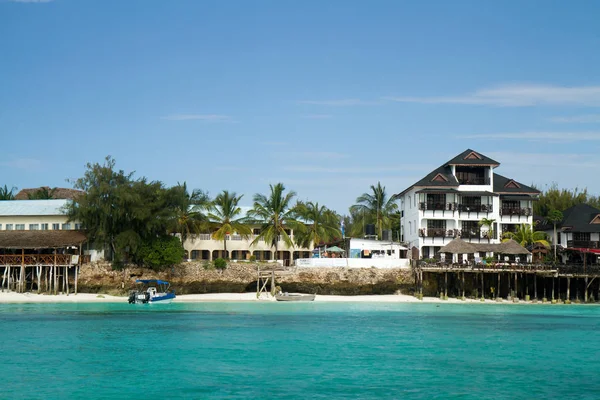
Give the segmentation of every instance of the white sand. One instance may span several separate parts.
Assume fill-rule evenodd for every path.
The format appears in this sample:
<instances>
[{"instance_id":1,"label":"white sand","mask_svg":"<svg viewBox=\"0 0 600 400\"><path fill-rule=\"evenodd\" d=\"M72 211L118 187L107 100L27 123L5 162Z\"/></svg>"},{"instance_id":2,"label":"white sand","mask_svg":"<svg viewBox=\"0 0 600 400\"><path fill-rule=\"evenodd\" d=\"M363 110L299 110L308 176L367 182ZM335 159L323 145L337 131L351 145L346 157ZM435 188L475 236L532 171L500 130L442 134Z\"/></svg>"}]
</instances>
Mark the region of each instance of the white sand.
<instances>
[{"instance_id":1,"label":"white sand","mask_svg":"<svg viewBox=\"0 0 600 400\"><path fill-rule=\"evenodd\" d=\"M102 294L91 294L83 293L66 295L62 294L58 295L51 295L28 293L0 292L0 304L5 303L73 303L118 302L127 303L127 296L113 296ZM483 303L479 300L466 299L465 301L453 298L446 300L442 300L435 297L425 297L422 301L410 295L380 295L346 296L317 295L314 302L375 302L418 303ZM275 301L274 297L263 294L261 298L257 300L256 293L216 293L212 294L200 294L178 295L174 302L218 302L229 301L233 302L240 301ZM493 300L486 300L485 303L497 303ZM505 300L501 303L510 304L514 304Z\"/></svg>"}]
</instances>

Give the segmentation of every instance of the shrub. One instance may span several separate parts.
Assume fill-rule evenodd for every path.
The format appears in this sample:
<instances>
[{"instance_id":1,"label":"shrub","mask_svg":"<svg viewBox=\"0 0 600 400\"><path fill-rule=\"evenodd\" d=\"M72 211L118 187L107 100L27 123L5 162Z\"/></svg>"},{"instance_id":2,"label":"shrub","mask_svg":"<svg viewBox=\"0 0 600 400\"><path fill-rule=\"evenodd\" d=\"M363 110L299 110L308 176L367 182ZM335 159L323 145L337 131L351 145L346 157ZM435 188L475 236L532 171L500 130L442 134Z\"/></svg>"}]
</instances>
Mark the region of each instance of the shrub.
<instances>
[{"instance_id":1,"label":"shrub","mask_svg":"<svg viewBox=\"0 0 600 400\"><path fill-rule=\"evenodd\" d=\"M203 263L202 266L204 270L213 270L214 268L213 264L207 261Z\"/></svg>"},{"instance_id":2,"label":"shrub","mask_svg":"<svg viewBox=\"0 0 600 400\"><path fill-rule=\"evenodd\" d=\"M185 252L182 246L180 239L174 236L163 236L143 244L139 249L137 253L138 258L142 261L144 265L158 271L162 267L174 265L182 262Z\"/></svg>"},{"instance_id":3,"label":"shrub","mask_svg":"<svg viewBox=\"0 0 600 400\"><path fill-rule=\"evenodd\" d=\"M256 257L255 255L251 255L249 259L249 261L254 262L256 262Z\"/></svg>"},{"instance_id":4,"label":"shrub","mask_svg":"<svg viewBox=\"0 0 600 400\"><path fill-rule=\"evenodd\" d=\"M225 259L221 258L216 258L213 263L215 268L221 271L222 271L227 268L227 262Z\"/></svg>"}]
</instances>

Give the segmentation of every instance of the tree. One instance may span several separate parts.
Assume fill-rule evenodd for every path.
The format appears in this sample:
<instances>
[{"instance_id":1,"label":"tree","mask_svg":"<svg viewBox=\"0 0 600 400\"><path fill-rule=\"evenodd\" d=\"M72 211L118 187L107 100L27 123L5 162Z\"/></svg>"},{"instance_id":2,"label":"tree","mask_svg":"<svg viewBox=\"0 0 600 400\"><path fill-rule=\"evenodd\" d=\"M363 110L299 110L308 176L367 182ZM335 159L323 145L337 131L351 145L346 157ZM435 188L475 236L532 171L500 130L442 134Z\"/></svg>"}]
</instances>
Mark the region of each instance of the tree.
<instances>
[{"instance_id":1,"label":"tree","mask_svg":"<svg viewBox=\"0 0 600 400\"><path fill-rule=\"evenodd\" d=\"M559 189L556 183L555 183L540 194L538 201L534 202L533 210L535 215L547 217L552 210L563 211L574 205L585 203L595 207L600 208L600 196L593 196L588 193L587 189L580 190L576 188L572 190L566 189Z\"/></svg>"},{"instance_id":2,"label":"tree","mask_svg":"<svg viewBox=\"0 0 600 400\"><path fill-rule=\"evenodd\" d=\"M363 224L374 222L377 226L379 239L382 237L383 228L390 228L392 224L392 220L399 218L398 205L395 201L399 200L397 195L393 195L388 197L385 186L381 186L379 181L376 186L372 185L370 186L372 193L364 193L356 199L356 204L350 207L350 211L352 215L363 215Z\"/></svg>"},{"instance_id":3,"label":"tree","mask_svg":"<svg viewBox=\"0 0 600 400\"><path fill-rule=\"evenodd\" d=\"M479 227L483 226L488 228L488 235L487 233L488 238L488 242L490 242L490 240L494 233L492 227L493 229L493 224L497 221L494 219L482 218L478 223Z\"/></svg>"},{"instance_id":4,"label":"tree","mask_svg":"<svg viewBox=\"0 0 600 400\"><path fill-rule=\"evenodd\" d=\"M208 218L204 213L210 206L210 198L207 192L198 189L194 190L190 193L188 192L186 182L173 187L170 191L170 202L174 209L174 214L170 223L170 232L179 234L182 242L184 244L188 237L197 235L203 231L208 230Z\"/></svg>"},{"instance_id":5,"label":"tree","mask_svg":"<svg viewBox=\"0 0 600 400\"><path fill-rule=\"evenodd\" d=\"M7 185L2 186L4 187L0 187L0 200L14 200L15 197L14 192L15 192L17 188L15 187L10 188L12 189L8 189Z\"/></svg>"},{"instance_id":6,"label":"tree","mask_svg":"<svg viewBox=\"0 0 600 400\"><path fill-rule=\"evenodd\" d=\"M251 228L247 225L245 216L241 217L242 212L239 203L243 195L238 196L235 192L229 192L225 190L217 195L210 205L209 210L208 218L213 226L216 230L212 234L213 239L218 240L223 240L225 254L227 254L227 235L235 232L246 240L252 232Z\"/></svg>"},{"instance_id":7,"label":"tree","mask_svg":"<svg viewBox=\"0 0 600 400\"><path fill-rule=\"evenodd\" d=\"M179 238L174 236L164 235L146 242L140 246L137 256L144 265L155 270L160 270L162 267L169 266L181 263L185 254L182 244Z\"/></svg>"},{"instance_id":8,"label":"tree","mask_svg":"<svg viewBox=\"0 0 600 400\"><path fill-rule=\"evenodd\" d=\"M333 211L328 209L324 206L308 201L310 202L298 202L295 208L297 215L302 222L294 232L294 237L295 243L299 246L307 248L312 244L317 245L338 238L342 237L340 226L340 217L336 215Z\"/></svg>"},{"instance_id":9,"label":"tree","mask_svg":"<svg viewBox=\"0 0 600 400\"><path fill-rule=\"evenodd\" d=\"M563 214L561 211L557 210L552 210L548 213L547 220L553 224L553 239L554 255L554 259L556 262L557 254L557 223L561 222L563 219Z\"/></svg>"},{"instance_id":10,"label":"tree","mask_svg":"<svg viewBox=\"0 0 600 400\"><path fill-rule=\"evenodd\" d=\"M293 199L296 195L293 190L284 195L285 187L281 182L274 185L270 184L270 194L266 196L262 194L255 194L253 207L248 216L261 224L260 232L251 244L255 245L259 240L263 240L275 247L275 260L278 256L278 243L281 239L288 247L293 248L294 244L286 229L291 228L298 228L295 209L290 206Z\"/></svg>"},{"instance_id":11,"label":"tree","mask_svg":"<svg viewBox=\"0 0 600 400\"><path fill-rule=\"evenodd\" d=\"M56 187L51 189L48 187L40 187L40 188L36 190L33 192L27 194L28 199L31 200L42 200L53 199L55 193L57 189Z\"/></svg>"},{"instance_id":12,"label":"tree","mask_svg":"<svg viewBox=\"0 0 600 400\"><path fill-rule=\"evenodd\" d=\"M529 224L520 224L515 233L511 232L506 232L504 235L505 238L504 241L512 239L516 241L520 244L525 247L538 243L543 245L547 247L550 247L545 233L540 231L533 231Z\"/></svg>"}]
</instances>

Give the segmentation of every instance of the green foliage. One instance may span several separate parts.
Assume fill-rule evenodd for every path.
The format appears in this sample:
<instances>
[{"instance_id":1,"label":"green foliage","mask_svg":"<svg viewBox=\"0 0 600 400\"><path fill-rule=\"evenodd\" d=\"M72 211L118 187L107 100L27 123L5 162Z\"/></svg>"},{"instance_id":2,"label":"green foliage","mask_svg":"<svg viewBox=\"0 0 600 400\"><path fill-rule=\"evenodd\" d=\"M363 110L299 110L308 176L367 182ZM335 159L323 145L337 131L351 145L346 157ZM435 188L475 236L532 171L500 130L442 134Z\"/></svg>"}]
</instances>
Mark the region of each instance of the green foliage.
<instances>
[{"instance_id":1,"label":"green foliage","mask_svg":"<svg viewBox=\"0 0 600 400\"><path fill-rule=\"evenodd\" d=\"M585 203L595 207L600 208L600 196L594 196L589 194L586 189L580 190L576 188L572 190L566 189L559 189L556 183L554 183L540 194L539 200L534 202L533 210L535 215L544 217L548 217L553 209L554 210L563 211L574 205Z\"/></svg>"},{"instance_id":2,"label":"green foliage","mask_svg":"<svg viewBox=\"0 0 600 400\"><path fill-rule=\"evenodd\" d=\"M250 262L256 262L256 257L255 255L251 255L249 259Z\"/></svg>"},{"instance_id":3,"label":"green foliage","mask_svg":"<svg viewBox=\"0 0 600 400\"><path fill-rule=\"evenodd\" d=\"M227 236L235 232L246 240L252 232L251 228L246 222L246 218L241 216L242 211L238 204L243 195L237 196L236 192L230 193L224 189L210 204L208 217L214 230L212 234L213 239L223 241L225 253L227 250Z\"/></svg>"},{"instance_id":4,"label":"green foliage","mask_svg":"<svg viewBox=\"0 0 600 400\"><path fill-rule=\"evenodd\" d=\"M504 241L512 239L519 243L524 247L526 247L535 243L539 243L547 247L550 247L550 243L547 241L547 237L545 233L540 231L533 231L529 224L521 224L514 233L510 232L506 232L504 235Z\"/></svg>"},{"instance_id":5,"label":"green foliage","mask_svg":"<svg viewBox=\"0 0 600 400\"><path fill-rule=\"evenodd\" d=\"M0 200L14 200L15 195L14 194L17 188L16 187L8 188L7 185L2 186L4 187L0 187Z\"/></svg>"},{"instance_id":6,"label":"green foliage","mask_svg":"<svg viewBox=\"0 0 600 400\"><path fill-rule=\"evenodd\" d=\"M207 261L203 263L202 266L204 270L212 270L214 269L214 265L211 263Z\"/></svg>"},{"instance_id":7,"label":"green foliage","mask_svg":"<svg viewBox=\"0 0 600 400\"><path fill-rule=\"evenodd\" d=\"M382 235L383 229L391 228L393 220L399 219L399 211L397 202L398 198L397 195L388 196L385 186L381 186L379 181L376 186L371 184L371 188L372 193L364 193L356 199L356 204L350 207L350 214L362 220L362 225L370 223L375 223L377 227L379 239Z\"/></svg>"},{"instance_id":8,"label":"green foliage","mask_svg":"<svg viewBox=\"0 0 600 400\"><path fill-rule=\"evenodd\" d=\"M211 201L208 193L197 189L189 193L187 189L187 184L185 183L172 187L169 191L168 198L173 210L173 215L169 222L169 232L179 234L184 243L188 237L197 235L203 231L208 231L209 227L208 219L204 212L210 207Z\"/></svg>"},{"instance_id":9,"label":"green foliage","mask_svg":"<svg viewBox=\"0 0 600 400\"><path fill-rule=\"evenodd\" d=\"M182 262L185 252L178 237L172 236L162 236L141 245L136 255L139 260L146 266L155 270L159 270L164 267L171 266Z\"/></svg>"},{"instance_id":10,"label":"green foliage","mask_svg":"<svg viewBox=\"0 0 600 400\"><path fill-rule=\"evenodd\" d=\"M42 187L27 195L29 200L40 200L53 199L57 188L56 187L51 189L48 187Z\"/></svg>"},{"instance_id":11,"label":"green foliage","mask_svg":"<svg viewBox=\"0 0 600 400\"><path fill-rule=\"evenodd\" d=\"M221 258L218 258L213 261L213 264L215 268L221 271L227 268L227 262L225 259Z\"/></svg>"},{"instance_id":12,"label":"green foliage","mask_svg":"<svg viewBox=\"0 0 600 400\"><path fill-rule=\"evenodd\" d=\"M261 229L260 234L256 237L252 243L253 246L261 240L274 246L276 254L278 250L278 243L281 239L288 247L293 248L294 244L286 229L301 229L300 224L297 220L296 210L291 207L291 201L297 195L293 190L284 195L285 187L281 182L274 185L270 185L270 193L268 197L262 194L255 194L253 207L248 216L256 222L261 224Z\"/></svg>"},{"instance_id":13,"label":"green foliage","mask_svg":"<svg viewBox=\"0 0 600 400\"><path fill-rule=\"evenodd\" d=\"M303 222L297 226L294 232L294 239L297 245L305 248L338 239L342 237L340 226L340 218L336 213L317 203L309 202L298 202L295 208L296 213Z\"/></svg>"}]
</instances>

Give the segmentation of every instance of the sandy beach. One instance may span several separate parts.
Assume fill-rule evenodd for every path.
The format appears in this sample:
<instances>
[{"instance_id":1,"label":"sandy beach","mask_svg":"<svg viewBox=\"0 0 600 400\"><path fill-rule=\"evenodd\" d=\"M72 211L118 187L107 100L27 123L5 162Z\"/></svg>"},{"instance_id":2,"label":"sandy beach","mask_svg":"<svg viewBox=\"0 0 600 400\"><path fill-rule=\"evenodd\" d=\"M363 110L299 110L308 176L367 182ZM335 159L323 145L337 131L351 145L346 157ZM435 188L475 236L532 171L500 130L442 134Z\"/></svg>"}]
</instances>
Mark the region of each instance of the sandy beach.
<instances>
[{"instance_id":1,"label":"sandy beach","mask_svg":"<svg viewBox=\"0 0 600 400\"><path fill-rule=\"evenodd\" d=\"M88 293L51 295L30 293L0 292L0 304L19 303L80 303L127 302L127 296L114 296L103 294L90 294ZM379 295L349 296L317 295L314 302L375 302L398 303L484 303L479 300L473 299L462 300L454 298L450 298L447 300L442 300L436 297L425 297L422 301L412 296L399 294L401 295ZM263 294L261 298L257 300L256 293L223 293L201 294L180 295L173 301L178 303L195 302L234 302L241 301L245 302L256 301L275 301L274 297ZM494 300L486 299L485 303L498 303ZM509 304L514 304L503 299L502 303ZM520 305L526 302L520 301Z\"/></svg>"}]
</instances>

